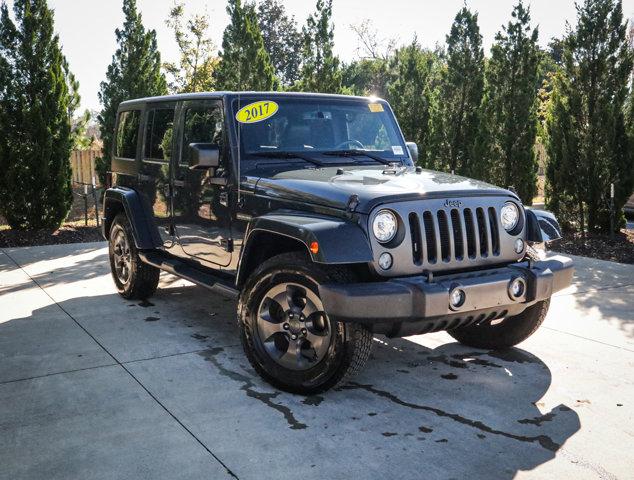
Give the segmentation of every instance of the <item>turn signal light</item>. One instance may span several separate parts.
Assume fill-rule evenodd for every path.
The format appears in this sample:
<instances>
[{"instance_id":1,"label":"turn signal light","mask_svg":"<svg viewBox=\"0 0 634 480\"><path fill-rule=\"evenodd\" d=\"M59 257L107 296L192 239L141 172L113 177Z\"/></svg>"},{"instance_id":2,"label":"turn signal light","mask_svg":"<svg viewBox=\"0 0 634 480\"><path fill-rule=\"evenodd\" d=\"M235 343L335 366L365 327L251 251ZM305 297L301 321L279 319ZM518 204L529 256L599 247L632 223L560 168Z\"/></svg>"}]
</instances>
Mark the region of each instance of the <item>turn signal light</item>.
<instances>
[{"instance_id":1,"label":"turn signal light","mask_svg":"<svg viewBox=\"0 0 634 480\"><path fill-rule=\"evenodd\" d=\"M312 254L317 254L319 251L319 246L318 242L312 242L310 245L310 250Z\"/></svg>"}]
</instances>

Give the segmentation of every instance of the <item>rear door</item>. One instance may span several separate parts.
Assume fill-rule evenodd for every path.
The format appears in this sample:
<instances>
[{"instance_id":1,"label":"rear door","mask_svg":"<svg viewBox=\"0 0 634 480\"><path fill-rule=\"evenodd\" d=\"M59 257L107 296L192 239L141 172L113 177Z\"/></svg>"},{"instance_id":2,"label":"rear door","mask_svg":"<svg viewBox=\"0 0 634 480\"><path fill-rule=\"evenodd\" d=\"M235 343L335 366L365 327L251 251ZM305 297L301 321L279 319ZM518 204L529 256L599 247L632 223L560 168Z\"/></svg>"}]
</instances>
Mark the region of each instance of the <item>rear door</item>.
<instances>
[{"instance_id":1,"label":"rear door","mask_svg":"<svg viewBox=\"0 0 634 480\"><path fill-rule=\"evenodd\" d=\"M143 147L142 149L139 188L146 201L152 208L154 219L162 239L164 248L171 248L174 244L174 232L171 212L170 163L174 153L174 146L173 142L176 108L176 102L166 103L147 104L144 116Z\"/></svg>"},{"instance_id":2,"label":"rear door","mask_svg":"<svg viewBox=\"0 0 634 480\"><path fill-rule=\"evenodd\" d=\"M221 100L185 101L179 110L177 160L174 167L172 208L177 241L181 248L180 255L197 259L213 266L224 267L229 265L232 257L230 192L229 179L229 159L222 104ZM216 169L202 170L194 170L190 169L191 144L206 144L218 146L220 150L220 167Z\"/></svg>"}]
</instances>

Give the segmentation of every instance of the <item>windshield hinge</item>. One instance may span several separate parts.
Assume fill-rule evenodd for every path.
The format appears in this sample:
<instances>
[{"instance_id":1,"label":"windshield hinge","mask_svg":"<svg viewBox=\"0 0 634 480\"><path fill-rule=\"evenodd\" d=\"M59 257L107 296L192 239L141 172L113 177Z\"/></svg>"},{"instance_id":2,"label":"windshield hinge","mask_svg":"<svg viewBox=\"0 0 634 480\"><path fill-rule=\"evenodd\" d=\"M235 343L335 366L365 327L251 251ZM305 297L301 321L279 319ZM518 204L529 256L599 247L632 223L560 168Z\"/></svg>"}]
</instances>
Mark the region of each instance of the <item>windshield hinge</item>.
<instances>
[{"instance_id":1,"label":"windshield hinge","mask_svg":"<svg viewBox=\"0 0 634 480\"><path fill-rule=\"evenodd\" d=\"M221 191L219 195L219 201L220 205L225 206L223 207L228 207L229 201L229 196L228 192L224 191Z\"/></svg>"},{"instance_id":2,"label":"windshield hinge","mask_svg":"<svg viewBox=\"0 0 634 480\"><path fill-rule=\"evenodd\" d=\"M354 194L349 197L346 208L348 212L354 212L358 206L360 202L359 203L359 198L357 194Z\"/></svg>"},{"instance_id":3,"label":"windshield hinge","mask_svg":"<svg viewBox=\"0 0 634 480\"><path fill-rule=\"evenodd\" d=\"M221 246L226 252L231 253L234 251L234 243L233 239L221 239Z\"/></svg>"}]
</instances>

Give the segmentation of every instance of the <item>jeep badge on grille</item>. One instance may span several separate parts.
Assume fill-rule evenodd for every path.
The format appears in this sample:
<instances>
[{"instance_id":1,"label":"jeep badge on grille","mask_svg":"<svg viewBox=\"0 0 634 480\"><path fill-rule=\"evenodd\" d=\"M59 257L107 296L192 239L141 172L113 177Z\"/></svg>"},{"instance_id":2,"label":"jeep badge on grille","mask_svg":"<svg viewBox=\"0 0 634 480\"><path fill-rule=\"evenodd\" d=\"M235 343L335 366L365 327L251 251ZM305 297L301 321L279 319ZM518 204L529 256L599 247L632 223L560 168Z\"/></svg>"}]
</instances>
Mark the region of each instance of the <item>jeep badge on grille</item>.
<instances>
[{"instance_id":1,"label":"jeep badge on grille","mask_svg":"<svg viewBox=\"0 0 634 480\"><path fill-rule=\"evenodd\" d=\"M444 204L444 207L449 208L459 208L462 206L462 202L459 200L453 200L447 199Z\"/></svg>"}]
</instances>

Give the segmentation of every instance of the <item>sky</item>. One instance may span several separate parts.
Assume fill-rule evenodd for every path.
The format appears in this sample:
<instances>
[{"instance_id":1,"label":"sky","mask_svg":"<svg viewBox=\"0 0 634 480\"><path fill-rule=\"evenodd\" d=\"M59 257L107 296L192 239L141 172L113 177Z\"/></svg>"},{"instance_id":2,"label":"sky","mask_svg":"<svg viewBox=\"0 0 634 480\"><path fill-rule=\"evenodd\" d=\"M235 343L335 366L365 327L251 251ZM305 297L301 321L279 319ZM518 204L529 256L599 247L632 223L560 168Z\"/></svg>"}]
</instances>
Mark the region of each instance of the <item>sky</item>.
<instances>
[{"instance_id":1,"label":"sky","mask_svg":"<svg viewBox=\"0 0 634 480\"><path fill-rule=\"evenodd\" d=\"M415 34L423 46L432 48L438 43L443 43L456 13L465 4L464 0L362 0L333 0L333 18L335 25L335 51L344 62L355 59L358 43L351 26L369 19L383 38L395 38L404 43L410 41ZM114 30L123 23L121 0L48 0L55 13L55 26L71 68L80 82L80 93L82 97L82 108L99 110L98 90L116 47ZM561 37L566 32L566 21L574 26L576 15L574 0L529 0L533 22L540 30L540 45L546 45L551 37ZM164 61L177 60L178 56L173 34L164 23L174 0L137 0L146 27L157 30L158 44ZM514 0L468 0L467 5L479 14L479 22L485 48L488 52L498 29L509 21ZM211 36L217 46L221 44L223 30L228 22L225 0L186 0L186 14L208 11L211 18ZM283 0L287 10L301 25L313 10L316 0ZM634 0L623 0L623 10L627 18L634 18Z\"/></svg>"}]
</instances>

